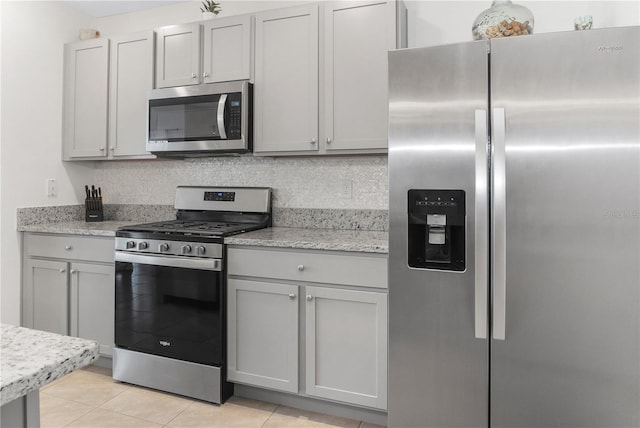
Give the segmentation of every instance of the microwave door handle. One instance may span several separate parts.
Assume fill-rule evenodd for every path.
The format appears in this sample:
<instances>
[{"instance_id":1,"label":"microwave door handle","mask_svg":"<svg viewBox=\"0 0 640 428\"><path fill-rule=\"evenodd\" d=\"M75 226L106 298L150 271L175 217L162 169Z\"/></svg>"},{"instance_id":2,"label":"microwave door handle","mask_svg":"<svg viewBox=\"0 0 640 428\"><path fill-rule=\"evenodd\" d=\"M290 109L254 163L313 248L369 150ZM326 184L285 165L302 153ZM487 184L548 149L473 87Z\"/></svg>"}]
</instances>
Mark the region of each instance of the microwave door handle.
<instances>
[{"instance_id":1,"label":"microwave door handle","mask_svg":"<svg viewBox=\"0 0 640 428\"><path fill-rule=\"evenodd\" d=\"M226 106L227 94L221 94L218 102L217 115L217 123L220 139L225 140L227 139L224 123L224 118L225 110Z\"/></svg>"}]
</instances>

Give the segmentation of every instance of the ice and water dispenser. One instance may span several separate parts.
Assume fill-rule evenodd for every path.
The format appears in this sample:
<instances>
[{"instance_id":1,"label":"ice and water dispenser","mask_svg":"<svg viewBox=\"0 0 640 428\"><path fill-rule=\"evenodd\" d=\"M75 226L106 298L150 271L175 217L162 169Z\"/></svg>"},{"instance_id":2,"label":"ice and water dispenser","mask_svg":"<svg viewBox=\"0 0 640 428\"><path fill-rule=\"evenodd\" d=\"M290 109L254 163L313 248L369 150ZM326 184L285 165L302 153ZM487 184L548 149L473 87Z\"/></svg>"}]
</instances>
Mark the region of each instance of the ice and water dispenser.
<instances>
[{"instance_id":1,"label":"ice and water dispenser","mask_svg":"<svg viewBox=\"0 0 640 428\"><path fill-rule=\"evenodd\" d=\"M410 267L418 268L457 271L465 271L465 192L461 190L416 190L408 190L408 263Z\"/></svg>"}]
</instances>

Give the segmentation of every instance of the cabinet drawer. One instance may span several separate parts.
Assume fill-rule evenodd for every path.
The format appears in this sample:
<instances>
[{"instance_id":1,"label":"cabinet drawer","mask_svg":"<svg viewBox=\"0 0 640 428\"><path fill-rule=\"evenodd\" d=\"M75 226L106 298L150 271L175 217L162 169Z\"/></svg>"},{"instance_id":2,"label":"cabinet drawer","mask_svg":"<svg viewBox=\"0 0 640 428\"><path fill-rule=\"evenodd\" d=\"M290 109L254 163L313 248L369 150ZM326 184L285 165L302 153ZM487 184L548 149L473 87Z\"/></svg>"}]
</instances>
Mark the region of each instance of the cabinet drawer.
<instances>
[{"instance_id":1,"label":"cabinet drawer","mask_svg":"<svg viewBox=\"0 0 640 428\"><path fill-rule=\"evenodd\" d=\"M115 243L114 238L106 237L93 237L70 235L52 235L27 233L24 238L25 252L28 256L45 257L64 259L82 260L104 262L114 262L114 249Z\"/></svg>"},{"instance_id":2,"label":"cabinet drawer","mask_svg":"<svg viewBox=\"0 0 640 428\"><path fill-rule=\"evenodd\" d=\"M381 288L387 288L387 255L374 254L330 252L301 250L296 251L250 248L235 248L231 247L228 251L228 274L237 275L312 282Z\"/></svg>"}]
</instances>

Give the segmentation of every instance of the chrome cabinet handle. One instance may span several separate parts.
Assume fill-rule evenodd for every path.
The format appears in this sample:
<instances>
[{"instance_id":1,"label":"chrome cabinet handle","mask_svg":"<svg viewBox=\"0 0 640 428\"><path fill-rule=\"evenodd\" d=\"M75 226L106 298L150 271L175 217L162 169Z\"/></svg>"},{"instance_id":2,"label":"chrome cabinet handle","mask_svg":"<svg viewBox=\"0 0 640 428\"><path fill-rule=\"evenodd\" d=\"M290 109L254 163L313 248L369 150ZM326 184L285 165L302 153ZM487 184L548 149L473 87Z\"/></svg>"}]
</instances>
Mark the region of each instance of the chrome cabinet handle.
<instances>
[{"instance_id":1,"label":"chrome cabinet handle","mask_svg":"<svg viewBox=\"0 0 640 428\"><path fill-rule=\"evenodd\" d=\"M78 273L78 270L73 269L69 271L71 272L69 273L73 274Z\"/></svg>"},{"instance_id":2,"label":"chrome cabinet handle","mask_svg":"<svg viewBox=\"0 0 640 428\"><path fill-rule=\"evenodd\" d=\"M62 268L60 269L59 270L60 273L65 273L66 271L66 269Z\"/></svg>"},{"instance_id":3,"label":"chrome cabinet handle","mask_svg":"<svg viewBox=\"0 0 640 428\"><path fill-rule=\"evenodd\" d=\"M106 149L103 147L99 147L100 152L101 151L104 151Z\"/></svg>"},{"instance_id":4,"label":"chrome cabinet handle","mask_svg":"<svg viewBox=\"0 0 640 428\"><path fill-rule=\"evenodd\" d=\"M306 298L307 301L311 301L313 300L313 296L311 295L307 295Z\"/></svg>"},{"instance_id":5,"label":"chrome cabinet handle","mask_svg":"<svg viewBox=\"0 0 640 428\"><path fill-rule=\"evenodd\" d=\"M203 75L204 79L205 78L209 76L208 72L204 72Z\"/></svg>"},{"instance_id":6,"label":"chrome cabinet handle","mask_svg":"<svg viewBox=\"0 0 640 428\"><path fill-rule=\"evenodd\" d=\"M108 150L113 151L115 150L115 147L109 147L111 148Z\"/></svg>"},{"instance_id":7,"label":"chrome cabinet handle","mask_svg":"<svg viewBox=\"0 0 640 428\"><path fill-rule=\"evenodd\" d=\"M487 110L475 110L475 141L476 145L475 170L475 295L475 337L481 339L487 339L487 309L488 303L487 299L488 281L488 253L489 249L488 242L488 163L488 143Z\"/></svg>"},{"instance_id":8,"label":"chrome cabinet handle","mask_svg":"<svg viewBox=\"0 0 640 428\"><path fill-rule=\"evenodd\" d=\"M72 250L72 246L70 245L66 245L65 248L66 251L68 251Z\"/></svg>"},{"instance_id":9,"label":"chrome cabinet handle","mask_svg":"<svg viewBox=\"0 0 640 428\"><path fill-rule=\"evenodd\" d=\"M504 108L494 108L492 116L493 152L493 180L492 184L493 202L492 210L493 216L492 223L493 245L493 269L492 273L493 283L493 316L492 335L495 340L505 340L506 336L506 184L505 180L506 168L505 152L506 136L506 122Z\"/></svg>"},{"instance_id":10,"label":"chrome cabinet handle","mask_svg":"<svg viewBox=\"0 0 640 428\"><path fill-rule=\"evenodd\" d=\"M317 139L313 138L310 140L310 144L316 144L316 140Z\"/></svg>"},{"instance_id":11,"label":"chrome cabinet handle","mask_svg":"<svg viewBox=\"0 0 640 428\"><path fill-rule=\"evenodd\" d=\"M194 80L195 79L197 78L197 74L196 73L192 73L191 76Z\"/></svg>"},{"instance_id":12,"label":"chrome cabinet handle","mask_svg":"<svg viewBox=\"0 0 640 428\"><path fill-rule=\"evenodd\" d=\"M305 268L305 266L301 264L297 266L298 271L303 271Z\"/></svg>"},{"instance_id":13,"label":"chrome cabinet handle","mask_svg":"<svg viewBox=\"0 0 640 428\"><path fill-rule=\"evenodd\" d=\"M326 141L327 144L331 144L332 143L332 139L331 138L327 138Z\"/></svg>"},{"instance_id":14,"label":"chrome cabinet handle","mask_svg":"<svg viewBox=\"0 0 640 428\"><path fill-rule=\"evenodd\" d=\"M288 295L289 299L291 300L295 300L297 296L295 296L297 295L292 293Z\"/></svg>"}]
</instances>

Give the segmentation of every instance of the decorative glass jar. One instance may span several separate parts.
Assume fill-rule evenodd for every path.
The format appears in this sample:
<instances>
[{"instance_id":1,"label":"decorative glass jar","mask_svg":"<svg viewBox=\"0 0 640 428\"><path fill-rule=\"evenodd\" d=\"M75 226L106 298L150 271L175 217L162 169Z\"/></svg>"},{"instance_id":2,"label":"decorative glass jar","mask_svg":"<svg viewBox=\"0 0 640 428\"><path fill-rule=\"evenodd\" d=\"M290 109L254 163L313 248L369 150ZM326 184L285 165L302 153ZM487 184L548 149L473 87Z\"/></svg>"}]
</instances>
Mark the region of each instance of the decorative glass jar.
<instances>
[{"instance_id":1,"label":"decorative glass jar","mask_svg":"<svg viewBox=\"0 0 640 428\"><path fill-rule=\"evenodd\" d=\"M490 8L480 13L474 22L472 28L472 33L475 40L479 40L500 37L506 37L520 35L532 34L534 22L533 15L529 9L520 5L514 4L509 0L494 0Z\"/></svg>"}]
</instances>

